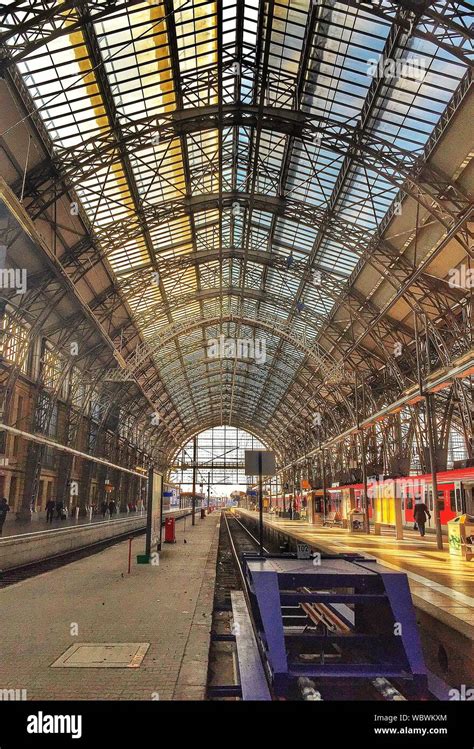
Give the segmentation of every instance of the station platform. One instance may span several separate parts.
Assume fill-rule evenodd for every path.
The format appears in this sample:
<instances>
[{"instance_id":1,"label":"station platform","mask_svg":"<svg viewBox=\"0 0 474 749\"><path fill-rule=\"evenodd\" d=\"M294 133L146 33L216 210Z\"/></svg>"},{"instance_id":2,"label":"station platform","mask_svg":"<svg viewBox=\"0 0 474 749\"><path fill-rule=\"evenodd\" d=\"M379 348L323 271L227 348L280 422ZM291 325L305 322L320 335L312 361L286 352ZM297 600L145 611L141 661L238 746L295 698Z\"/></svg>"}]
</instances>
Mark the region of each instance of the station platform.
<instances>
[{"instance_id":1,"label":"station platform","mask_svg":"<svg viewBox=\"0 0 474 749\"><path fill-rule=\"evenodd\" d=\"M434 536L420 537L416 532L404 529L404 540L398 542L388 528L379 535L360 533L350 533L347 529L309 524L305 521L294 521L269 515L264 513L264 524L275 531L308 544L315 550L328 553L358 552L372 556L380 563L392 569L404 571L407 575L414 605L418 611L418 617L423 620L426 630L430 632L430 641L425 644L431 649L431 658L433 663L443 662L445 656L438 651L441 645L451 663L453 671L460 673L459 665L463 659L470 664L471 681L474 670L474 562L449 555L447 537L444 551L437 550ZM238 508L237 512L258 522L258 512Z\"/></svg>"},{"instance_id":2,"label":"station platform","mask_svg":"<svg viewBox=\"0 0 474 749\"><path fill-rule=\"evenodd\" d=\"M132 569L128 575L128 542L123 542L87 558L24 581L0 591L0 660L2 664L2 689L25 689L27 700L137 700L204 699L205 695L218 540L220 513L212 513L192 527L189 518L177 525L176 544L165 544L158 565L137 565L135 555L143 553L144 541L139 537L132 541Z\"/></svg>"},{"instance_id":3,"label":"station platform","mask_svg":"<svg viewBox=\"0 0 474 749\"><path fill-rule=\"evenodd\" d=\"M128 512L116 513L111 518L108 514L105 518L101 514L93 515L92 518L87 517L69 517L63 520L54 518L52 523L46 521L46 513L33 513L31 522L17 522L14 516L14 512L12 517L7 516L7 520L4 525L0 540L29 534L82 526L89 525L96 523L112 522L125 519L132 520L141 520L146 521L146 511L138 511L136 512ZM163 512L164 516L173 515L178 517L188 510L187 508L177 508Z\"/></svg>"},{"instance_id":4,"label":"station platform","mask_svg":"<svg viewBox=\"0 0 474 749\"><path fill-rule=\"evenodd\" d=\"M52 523L46 521L46 512L34 513L33 512L31 522L18 522L15 517L15 512L10 512L7 516L0 539L8 537L18 536L29 533L59 529L106 521L113 521L119 519L145 517L145 512L126 513L128 512L116 513L113 517L107 516L104 518L101 514L93 515L92 518L87 517L69 517L62 520L55 517Z\"/></svg>"},{"instance_id":5,"label":"station platform","mask_svg":"<svg viewBox=\"0 0 474 749\"><path fill-rule=\"evenodd\" d=\"M30 523L17 523L10 527L10 533L0 537L0 570L7 570L35 563L42 560L109 540L143 532L146 525L146 512L115 514L112 518L103 516L88 518L59 520L55 523L42 524L34 521ZM171 516L179 519L188 514L189 509L175 509L164 512L164 518Z\"/></svg>"},{"instance_id":6,"label":"station platform","mask_svg":"<svg viewBox=\"0 0 474 749\"><path fill-rule=\"evenodd\" d=\"M474 562L469 562L449 554L446 537L445 550L439 551L436 547L434 537L428 536L421 538L416 532L404 529L405 540L397 541L392 533L386 530L379 536L361 533L354 534L343 528L311 525L304 521L295 521L264 515L264 523L284 531L288 535L307 543L322 551L333 553L350 552L366 553L374 557L381 563L388 567L404 571L408 576L412 595L417 598L442 609L463 623L470 623L474 628ZM258 518L258 512L239 509L241 513Z\"/></svg>"}]
</instances>

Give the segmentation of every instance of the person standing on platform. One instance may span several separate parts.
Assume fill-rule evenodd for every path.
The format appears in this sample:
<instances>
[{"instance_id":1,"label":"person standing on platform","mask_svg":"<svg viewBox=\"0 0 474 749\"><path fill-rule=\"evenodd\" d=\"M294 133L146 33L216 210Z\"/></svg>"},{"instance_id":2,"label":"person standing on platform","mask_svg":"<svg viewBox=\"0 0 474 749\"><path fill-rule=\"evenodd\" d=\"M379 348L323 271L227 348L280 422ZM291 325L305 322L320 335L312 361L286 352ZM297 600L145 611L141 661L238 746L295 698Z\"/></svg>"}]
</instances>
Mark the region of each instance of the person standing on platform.
<instances>
[{"instance_id":1,"label":"person standing on platform","mask_svg":"<svg viewBox=\"0 0 474 749\"><path fill-rule=\"evenodd\" d=\"M56 511L56 515L57 519L62 519L63 510L64 506L62 501L61 500L57 500L55 504Z\"/></svg>"},{"instance_id":2,"label":"person standing on platform","mask_svg":"<svg viewBox=\"0 0 474 749\"><path fill-rule=\"evenodd\" d=\"M0 500L0 535L2 535L3 529L4 524L8 513L10 511L10 507L6 498L5 497Z\"/></svg>"},{"instance_id":3,"label":"person standing on platform","mask_svg":"<svg viewBox=\"0 0 474 749\"><path fill-rule=\"evenodd\" d=\"M425 530L426 518L431 519L431 515L425 503L424 502L420 502L415 504L414 513L414 520L418 528L421 537L425 537Z\"/></svg>"},{"instance_id":4,"label":"person standing on platform","mask_svg":"<svg viewBox=\"0 0 474 749\"><path fill-rule=\"evenodd\" d=\"M54 500L51 499L47 501L45 509L46 509L46 520L47 524L48 522L52 523L53 521L55 508L56 504L55 504Z\"/></svg>"},{"instance_id":5,"label":"person standing on platform","mask_svg":"<svg viewBox=\"0 0 474 749\"><path fill-rule=\"evenodd\" d=\"M114 514L115 514L116 510L116 508L115 501L111 499L108 506L111 519Z\"/></svg>"},{"instance_id":6,"label":"person standing on platform","mask_svg":"<svg viewBox=\"0 0 474 749\"><path fill-rule=\"evenodd\" d=\"M101 512L104 520L108 509L108 505L105 499L101 504Z\"/></svg>"}]
</instances>

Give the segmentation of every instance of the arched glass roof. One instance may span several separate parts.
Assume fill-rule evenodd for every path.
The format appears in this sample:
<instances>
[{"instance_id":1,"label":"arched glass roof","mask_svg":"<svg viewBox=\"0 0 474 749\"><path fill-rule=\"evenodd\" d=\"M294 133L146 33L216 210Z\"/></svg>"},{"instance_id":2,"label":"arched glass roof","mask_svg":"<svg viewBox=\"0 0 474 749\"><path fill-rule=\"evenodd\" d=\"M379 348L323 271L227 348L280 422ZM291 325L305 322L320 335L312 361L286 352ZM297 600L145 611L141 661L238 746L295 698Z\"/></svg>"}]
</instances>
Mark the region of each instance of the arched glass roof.
<instances>
[{"instance_id":1,"label":"arched glass roof","mask_svg":"<svg viewBox=\"0 0 474 749\"><path fill-rule=\"evenodd\" d=\"M124 298L142 341L137 351L123 350L126 363L146 389L151 370L140 372L138 361L151 361L169 399L168 421L183 440L203 425L227 424L254 430L276 447L299 423L306 429L319 402L344 403L347 392L327 378L336 369L361 370L374 379L394 361L389 351L398 336L412 337L408 309L391 316L391 305L403 283L430 319L436 316L432 276L412 278L414 241L419 263L433 248L414 237L414 229L436 222L444 236L455 230L468 201L452 175L425 166L465 92L472 64L469 5L462 2L290 0L127 0L73 3L44 0L33 4L16 0L3 6L1 42L11 70L15 64L51 142L48 158L27 176L25 205L38 217L56 200L69 200L89 224L94 253L86 256L92 270L99 258L112 269L114 282L104 294ZM411 358L397 364L406 385L414 382ZM258 362L255 346L266 349ZM209 347L224 340L217 354Z\"/></svg>"}]
</instances>

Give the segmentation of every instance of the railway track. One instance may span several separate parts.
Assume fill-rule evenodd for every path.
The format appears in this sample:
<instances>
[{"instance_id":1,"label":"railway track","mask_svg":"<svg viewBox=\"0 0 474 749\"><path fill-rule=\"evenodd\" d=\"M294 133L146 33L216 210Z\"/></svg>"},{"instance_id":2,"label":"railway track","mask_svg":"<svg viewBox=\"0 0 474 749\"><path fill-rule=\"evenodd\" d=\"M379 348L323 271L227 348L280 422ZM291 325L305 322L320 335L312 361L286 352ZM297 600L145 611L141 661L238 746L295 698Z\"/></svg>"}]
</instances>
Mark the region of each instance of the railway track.
<instances>
[{"instance_id":1,"label":"railway track","mask_svg":"<svg viewBox=\"0 0 474 749\"><path fill-rule=\"evenodd\" d=\"M243 591L249 601L241 561L241 555L246 552L258 553L258 540L233 513L223 512L220 533L213 620L213 634L211 644L208 692L209 699L240 699L239 676L232 619L231 590ZM402 701L413 698L409 685L400 680L389 680L381 677L364 679L326 678L318 679L296 679L289 698L296 700ZM282 610L285 633L304 628L323 633L329 627L341 626L333 612L324 611L324 604L310 612L303 603L293 607L285 606ZM300 656L302 663L306 659L317 659L317 654L302 652ZM265 549L265 553L279 554L279 549ZM430 692L422 695L423 699L434 699ZM354 652L354 662L357 662L358 653ZM234 685L222 688L221 684Z\"/></svg>"},{"instance_id":2,"label":"railway track","mask_svg":"<svg viewBox=\"0 0 474 749\"><path fill-rule=\"evenodd\" d=\"M236 657L232 615L231 591L245 591L245 583L239 557L242 552L256 552L258 545L257 540L233 514L222 512L221 517L213 611L212 629L208 677L208 699L240 699L238 667ZM221 685L236 685L236 690Z\"/></svg>"}]
</instances>

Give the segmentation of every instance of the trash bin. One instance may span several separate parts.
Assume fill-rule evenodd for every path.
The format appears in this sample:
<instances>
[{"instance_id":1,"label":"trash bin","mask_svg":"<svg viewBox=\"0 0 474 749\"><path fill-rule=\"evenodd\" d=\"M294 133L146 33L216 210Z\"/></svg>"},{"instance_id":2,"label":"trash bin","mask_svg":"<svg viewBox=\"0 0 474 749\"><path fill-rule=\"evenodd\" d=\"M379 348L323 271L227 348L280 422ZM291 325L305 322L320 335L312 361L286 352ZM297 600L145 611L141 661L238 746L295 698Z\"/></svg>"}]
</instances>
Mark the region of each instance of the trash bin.
<instances>
[{"instance_id":1,"label":"trash bin","mask_svg":"<svg viewBox=\"0 0 474 749\"><path fill-rule=\"evenodd\" d=\"M350 533L364 532L365 528L365 517L363 512L356 508L354 508L349 511L348 516L348 523Z\"/></svg>"},{"instance_id":2,"label":"trash bin","mask_svg":"<svg viewBox=\"0 0 474 749\"><path fill-rule=\"evenodd\" d=\"M461 527L460 523L462 516L458 516L447 522L448 529L448 533L449 553L455 556L462 556L461 541Z\"/></svg>"},{"instance_id":3,"label":"trash bin","mask_svg":"<svg viewBox=\"0 0 474 749\"><path fill-rule=\"evenodd\" d=\"M176 543L175 528L175 517L170 517L165 519L165 543Z\"/></svg>"},{"instance_id":4,"label":"trash bin","mask_svg":"<svg viewBox=\"0 0 474 749\"><path fill-rule=\"evenodd\" d=\"M448 522L448 537L450 554L462 557L468 561L474 559L474 516L464 514L455 518Z\"/></svg>"},{"instance_id":5,"label":"trash bin","mask_svg":"<svg viewBox=\"0 0 474 749\"><path fill-rule=\"evenodd\" d=\"M205 512L205 508L201 508L201 516L200 514L201 519L204 519L206 514Z\"/></svg>"},{"instance_id":6,"label":"trash bin","mask_svg":"<svg viewBox=\"0 0 474 749\"><path fill-rule=\"evenodd\" d=\"M463 514L460 525L461 527L462 556L468 561L474 560L474 516Z\"/></svg>"}]
</instances>

